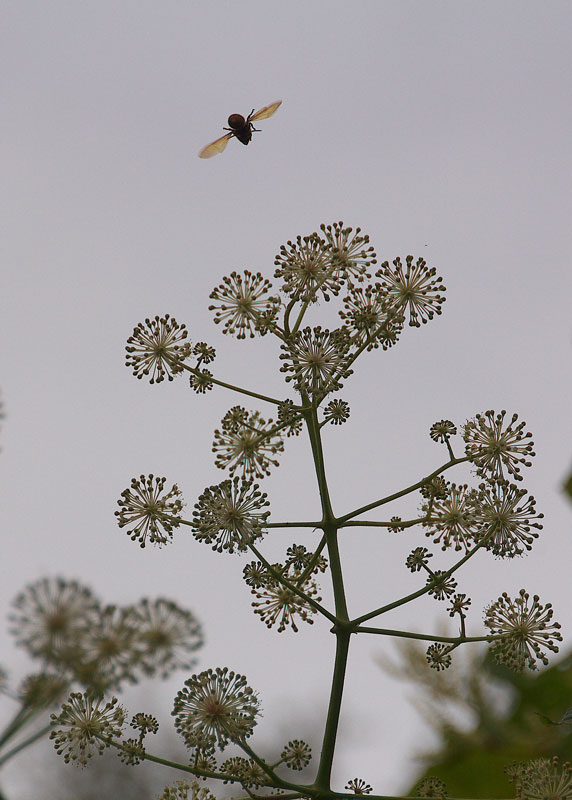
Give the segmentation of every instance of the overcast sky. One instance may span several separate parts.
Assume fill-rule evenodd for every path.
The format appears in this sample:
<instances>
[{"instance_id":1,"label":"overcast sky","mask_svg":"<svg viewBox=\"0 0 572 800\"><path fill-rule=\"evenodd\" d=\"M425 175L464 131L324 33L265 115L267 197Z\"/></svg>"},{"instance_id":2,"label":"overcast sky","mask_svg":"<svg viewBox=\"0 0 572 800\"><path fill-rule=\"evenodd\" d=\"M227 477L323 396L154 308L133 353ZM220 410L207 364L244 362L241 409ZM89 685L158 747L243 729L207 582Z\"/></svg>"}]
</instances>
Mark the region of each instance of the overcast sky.
<instances>
[{"instance_id":1,"label":"overcast sky","mask_svg":"<svg viewBox=\"0 0 572 800\"><path fill-rule=\"evenodd\" d=\"M0 606L5 617L14 594L41 576L59 574L88 583L105 602L130 603L143 596L167 596L192 609L205 625L208 644L201 653L200 669L223 664L245 674L263 701L262 737L299 738L325 713L334 641L322 621L295 634L270 632L252 613L241 571L247 559L216 554L182 530L168 548L140 550L113 522L117 498L134 475L153 472L182 487L189 512L204 487L224 479L211 454L212 433L226 410L241 400L220 389L197 397L184 379L155 387L135 379L124 365L124 340L144 317L168 313L188 325L192 341L205 340L217 348L216 376L263 392L292 396L279 370L278 347L268 339L236 342L213 325L207 294L232 270L248 268L272 277L279 245L337 219L368 232L380 261L412 253L435 266L449 289L442 316L420 330L408 329L394 350L365 355L341 395L353 411L347 425L323 430L334 511L341 513L416 481L446 459L427 434L431 423L446 417L458 423L485 409L517 411L534 435L537 457L524 482L545 515L545 529L529 557L506 562L483 556L460 577L474 604L468 629L479 634L483 607L502 593L526 588L553 603L568 649L572 644L570 600L571 512L559 488L572 463L570 265L570 4L562 1L276 2L4 0L0 36L2 87L1 387L6 416L0 436L2 560ZM373 659L380 652L393 653L392 642L362 639L353 644L335 775L336 788L361 775L381 794L405 789L412 775L412 755L427 744L428 732L408 703L407 689L381 674ZM410 549L426 542L420 532L393 538L351 529L341 536L350 612L357 614L419 586L402 564ZM279 468L265 482L275 519L316 518L319 504L306 438L289 440ZM199 149L220 134L230 112L244 113L281 98L284 104L247 148L232 140L224 153L206 162L197 158ZM431 599L407 607L383 624L430 630L447 612ZM145 689L152 709L169 726L172 698L186 676L178 674L163 688ZM16 675L30 666L1 624L1 662ZM278 560L293 541L311 546L315 533L274 533L265 551ZM24 798L33 791L15 763L5 781ZM312 324L332 324L333 310L320 305Z\"/></svg>"}]
</instances>

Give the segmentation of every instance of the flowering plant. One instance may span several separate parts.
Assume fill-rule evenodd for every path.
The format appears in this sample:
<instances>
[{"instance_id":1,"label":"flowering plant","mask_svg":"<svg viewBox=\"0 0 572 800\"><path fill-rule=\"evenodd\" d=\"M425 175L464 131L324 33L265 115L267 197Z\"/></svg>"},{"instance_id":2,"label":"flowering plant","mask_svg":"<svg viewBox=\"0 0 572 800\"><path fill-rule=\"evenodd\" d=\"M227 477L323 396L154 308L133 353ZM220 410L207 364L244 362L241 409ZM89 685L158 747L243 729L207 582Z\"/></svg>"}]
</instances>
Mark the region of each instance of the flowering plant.
<instances>
[{"instance_id":1,"label":"flowering plant","mask_svg":"<svg viewBox=\"0 0 572 800\"><path fill-rule=\"evenodd\" d=\"M152 475L134 478L119 500L118 522L140 546L169 544L181 526L188 526L196 539L222 554L251 553L252 560L243 569L244 580L252 592L254 611L269 628L297 631L300 625L324 621L336 638L336 651L326 723L312 782L299 783L292 773L307 767L312 756L308 743L292 738L270 762L262 757L251 740L260 714L260 700L245 678L223 666L190 675L174 700L175 727L190 751L189 763L177 764L148 753L143 739L157 724L141 711L131 720L139 739L124 739L119 732L126 718L113 699L106 703L75 694L53 720L52 738L65 758L82 761L105 746L113 746L124 760L133 764L147 758L190 774L190 782L180 781L165 788L162 798L213 797L196 779L238 784L244 798L335 798L372 793L372 786L363 779L349 777L343 790L332 790L331 777L351 637L368 635L407 638L427 643L426 661L437 673L448 669L459 646L487 641L496 660L516 670L536 669L562 638L551 606L523 589L514 599L505 593L486 607L482 633L468 636L466 624L472 600L457 588L458 569L481 552L507 560L530 550L542 526L534 499L519 484L534 455L531 435L516 414L485 410L459 426L449 420L437 420L427 433L445 453L433 471L396 492L339 515L332 510L321 435L325 426L345 424L351 414L347 401L337 397L364 352L395 347L407 324L416 329L440 315L445 301L443 279L422 259L409 256L378 264L368 236L338 222L282 246L275 260L278 291L261 274L233 272L212 291L210 309L224 334L252 340L256 335L277 337L280 348L279 362L290 397L272 397L227 382L214 370L215 349L205 342L191 343L186 326L167 315L137 325L127 343L127 364L137 377L156 383L188 374L191 388L200 395L218 386L271 408L274 415L233 404L214 432L215 464L228 475L221 483L206 488L196 502L192 518L185 518L180 488ZM404 564L418 580L418 589L352 619L349 613L338 539L351 526L366 526L417 538ZM267 495L257 483L277 467L287 439L306 429L318 487L320 514L318 520L291 522L271 521ZM377 622L387 613L424 595L434 598L458 624L456 636L437 635L429 631L405 631L381 627ZM291 544L280 563L266 558L262 541L280 527L320 531L318 543ZM419 514L413 518L359 519L405 495L419 496ZM514 772L517 789L524 798L529 786L554 785L554 769L540 766ZM308 322L318 303L340 297L339 326L331 330ZM471 464L478 481L473 486L451 482L444 476L460 464ZM419 531L450 557L444 569L431 567L431 548L419 544ZM333 608L323 602L318 581L323 576L332 583ZM421 796L443 796L444 788L427 780L419 789ZM224 759L220 754L231 743L243 754ZM570 787L570 771L566 765L559 780ZM459 432L464 448L453 445Z\"/></svg>"}]
</instances>

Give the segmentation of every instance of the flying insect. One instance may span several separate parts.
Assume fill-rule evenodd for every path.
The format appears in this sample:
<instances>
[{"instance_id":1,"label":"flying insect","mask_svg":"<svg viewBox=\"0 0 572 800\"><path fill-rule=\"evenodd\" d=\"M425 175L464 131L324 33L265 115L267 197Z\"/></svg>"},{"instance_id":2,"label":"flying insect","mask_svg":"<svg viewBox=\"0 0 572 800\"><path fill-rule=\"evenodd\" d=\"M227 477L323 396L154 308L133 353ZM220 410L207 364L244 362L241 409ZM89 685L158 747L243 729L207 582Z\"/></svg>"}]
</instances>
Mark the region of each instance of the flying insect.
<instances>
[{"instance_id":1,"label":"flying insect","mask_svg":"<svg viewBox=\"0 0 572 800\"><path fill-rule=\"evenodd\" d=\"M226 147L229 140L234 137L238 139L243 145L248 145L252 138L252 132L256 132L259 130L254 127L253 123L259 120L268 118L274 114L281 104L281 99L256 111L253 110L246 118L239 114L231 114L228 119L228 128L222 128L229 132L207 145L197 154L201 158L209 158L223 151Z\"/></svg>"}]
</instances>

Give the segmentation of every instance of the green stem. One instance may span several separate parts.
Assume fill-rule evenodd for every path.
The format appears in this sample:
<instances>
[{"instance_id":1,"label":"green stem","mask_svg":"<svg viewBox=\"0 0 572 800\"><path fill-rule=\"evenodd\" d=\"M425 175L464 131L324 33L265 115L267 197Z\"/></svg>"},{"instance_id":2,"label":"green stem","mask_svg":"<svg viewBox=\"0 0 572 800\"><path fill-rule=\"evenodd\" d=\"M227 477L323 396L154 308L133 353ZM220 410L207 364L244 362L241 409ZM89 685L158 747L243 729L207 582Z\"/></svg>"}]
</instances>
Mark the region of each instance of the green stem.
<instances>
[{"instance_id":1,"label":"green stem","mask_svg":"<svg viewBox=\"0 0 572 800\"><path fill-rule=\"evenodd\" d=\"M337 629L336 634L337 638L334 668L327 716L319 764L314 787L325 792L330 792L330 783L334 752L336 741L348 655L350 638L350 633L346 630Z\"/></svg>"},{"instance_id":2,"label":"green stem","mask_svg":"<svg viewBox=\"0 0 572 800\"><path fill-rule=\"evenodd\" d=\"M262 563L271 576L298 596L310 605L319 613L326 617L329 621L335 624L337 620L335 616L319 603L310 597L294 583L285 578L283 574L277 570L272 566L252 543L248 543L248 547Z\"/></svg>"},{"instance_id":3,"label":"green stem","mask_svg":"<svg viewBox=\"0 0 572 800\"><path fill-rule=\"evenodd\" d=\"M491 641L495 639L501 639L504 637L490 635L469 637L463 636L453 637L414 633L406 631L360 626L353 628L353 632L358 633L367 633L414 639L424 641L449 643L454 644L462 644L468 642Z\"/></svg>"},{"instance_id":4,"label":"green stem","mask_svg":"<svg viewBox=\"0 0 572 800\"><path fill-rule=\"evenodd\" d=\"M278 399L245 389L241 387L224 382L212 376L209 379L212 383L239 393L277 405L278 405L284 401ZM183 368L192 374L199 375L199 370L184 364Z\"/></svg>"},{"instance_id":5,"label":"green stem","mask_svg":"<svg viewBox=\"0 0 572 800\"><path fill-rule=\"evenodd\" d=\"M360 521L352 520L339 525L340 528L351 527L394 527L395 525L400 528L406 528L426 522L427 517L410 520L402 520L395 524L390 521L372 521L366 520Z\"/></svg>"},{"instance_id":6,"label":"green stem","mask_svg":"<svg viewBox=\"0 0 572 800\"><path fill-rule=\"evenodd\" d=\"M15 746L0 757L0 767L12 757L38 740L46 735L51 729L53 725L48 724L32 735Z\"/></svg>"},{"instance_id":7,"label":"green stem","mask_svg":"<svg viewBox=\"0 0 572 800\"><path fill-rule=\"evenodd\" d=\"M357 516L380 506L421 488L425 484L433 478L437 476L442 472L458 464L469 461L469 457L461 457L448 462L427 476L408 487L385 497L379 500L361 507L337 519L338 526L341 526L353 517Z\"/></svg>"},{"instance_id":8,"label":"green stem","mask_svg":"<svg viewBox=\"0 0 572 800\"><path fill-rule=\"evenodd\" d=\"M429 583L417 591L379 608L351 621L353 627L361 625L361 623L407 603L427 593L433 588L433 584ZM439 580L445 579L454 573L486 543L487 537L476 545L473 549L469 551L455 564L441 575Z\"/></svg>"}]
</instances>

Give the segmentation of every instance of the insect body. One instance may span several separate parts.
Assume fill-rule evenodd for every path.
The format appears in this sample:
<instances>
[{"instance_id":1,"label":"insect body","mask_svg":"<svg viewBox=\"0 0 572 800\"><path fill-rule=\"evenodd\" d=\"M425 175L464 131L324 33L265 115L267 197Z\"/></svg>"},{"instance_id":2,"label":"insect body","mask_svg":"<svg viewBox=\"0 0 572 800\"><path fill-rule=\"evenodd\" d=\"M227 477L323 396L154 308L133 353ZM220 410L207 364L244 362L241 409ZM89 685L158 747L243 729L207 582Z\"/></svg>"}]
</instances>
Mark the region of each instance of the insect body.
<instances>
[{"instance_id":1,"label":"insect body","mask_svg":"<svg viewBox=\"0 0 572 800\"><path fill-rule=\"evenodd\" d=\"M239 114L231 114L228 119L228 128L223 128L229 132L204 147L198 154L200 158L209 158L223 151L226 147L229 140L234 137L238 139L242 144L247 145L251 140L252 136L252 132L259 130L254 127L253 122L272 116L280 106L282 101L281 100L264 107L255 112L254 110L245 118Z\"/></svg>"}]
</instances>

